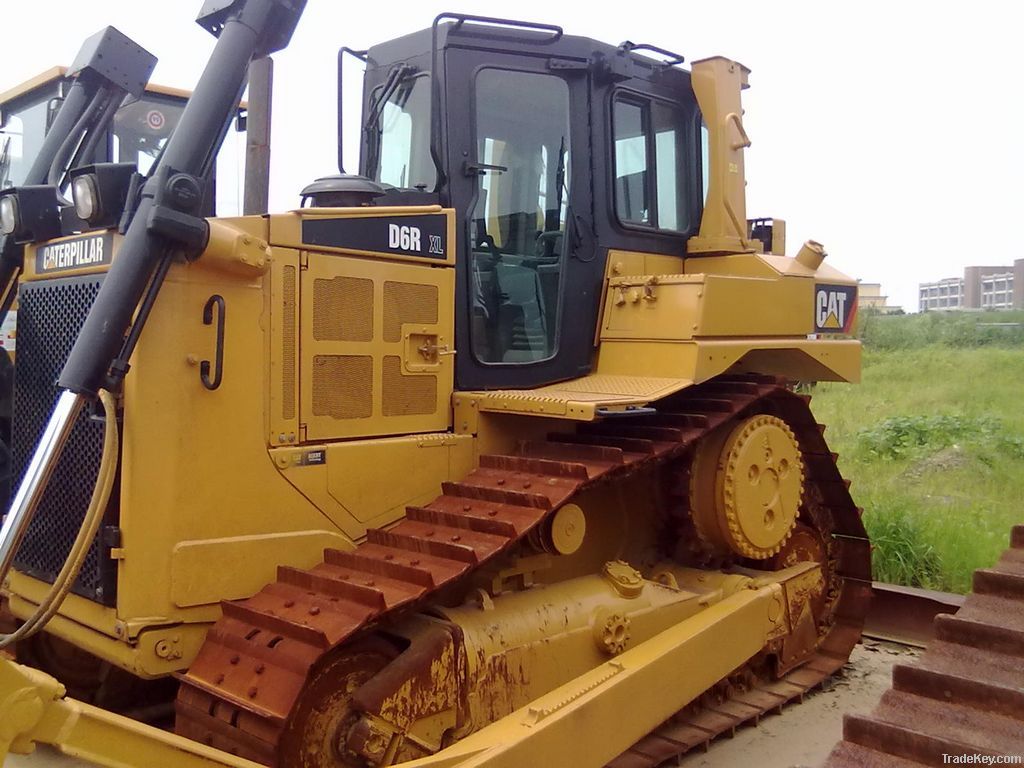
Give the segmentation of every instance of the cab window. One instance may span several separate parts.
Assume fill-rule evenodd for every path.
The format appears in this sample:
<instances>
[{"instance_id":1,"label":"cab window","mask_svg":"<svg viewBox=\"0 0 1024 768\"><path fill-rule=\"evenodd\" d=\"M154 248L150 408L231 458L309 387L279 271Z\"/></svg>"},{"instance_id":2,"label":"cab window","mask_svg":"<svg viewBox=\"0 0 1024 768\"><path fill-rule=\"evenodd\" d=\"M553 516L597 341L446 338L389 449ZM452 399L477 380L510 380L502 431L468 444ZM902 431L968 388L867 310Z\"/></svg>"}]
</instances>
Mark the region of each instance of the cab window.
<instances>
[{"instance_id":1,"label":"cab window","mask_svg":"<svg viewBox=\"0 0 1024 768\"><path fill-rule=\"evenodd\" d=\"M126 101L115 114L110 135L109 157L114 162L135 164L142 175L150 172L180 121L187 99L146 92L141 98ZM227 132L217 158L214 172L216 196L212 213L222 216L241 215L243 207L244 166L246 143L244 131L237 128Z\"/></svg>"},{"instance_id":2,"label":"cab window","mask_svg":"<svg viewBox=\"0 0 1024 768\"><path fill-rule=\"evenodd\" d=\"M566 227L570 202L569 88L565 81L554 75L485 68L476 75L475 92L476 160L467 161L466 171L477 176L476 202L471 217L471 348L478 361L493 364L529 364L555 356Z\"/></svg>"},{"instance_id":3,"label":"cab window","mask_svg":"<svg viewBox=\"0 0 1024 768\"><path fill-rule=\"evenodd\" d=\"M430 80L428 75L418 75L405 78L388 94L379 89L375 92L373 106L377 113L372 113L366 129L371 132L370 147L377 155L371 159L373 178L381 183L400 188L433 189L436 181L436 170L430 155ZM384 104L375 104L384 95Z\"/></svg>"},{"instance_id":4,"label":"cab window","mask_svg":"<svg viewBox=\"0 0 1024 768\"><path fill-rule=\"evenodd\" d=\"M681 232L690 228L687 199L686 134L687 116L682 108L665 102L630 95L617 98L613 104L613 126L615 145L615 209L620 223Z\"/></svg>"},{"instance_id":5,"label":"cab window","mask_svg":"<svg viewBox=\"0 0 1024 768\"><path fill-rule=\"evenodd\" d=\"M112 150L111 155L114 162L135 163L143 176L148 173L176 127L184 110L185 102L159 98L147 94L141 98L124 104L116 113L113 122Z\"/></svg>"}]
</instances>

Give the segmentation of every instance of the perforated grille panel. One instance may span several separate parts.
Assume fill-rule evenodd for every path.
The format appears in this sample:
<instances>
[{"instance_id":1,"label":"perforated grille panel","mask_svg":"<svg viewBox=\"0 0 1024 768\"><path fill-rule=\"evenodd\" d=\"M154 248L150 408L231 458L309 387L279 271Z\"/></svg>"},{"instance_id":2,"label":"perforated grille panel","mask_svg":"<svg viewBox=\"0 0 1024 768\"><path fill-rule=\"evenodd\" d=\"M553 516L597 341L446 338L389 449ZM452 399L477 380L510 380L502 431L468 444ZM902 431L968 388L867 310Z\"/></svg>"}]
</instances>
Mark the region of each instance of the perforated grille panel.
<instances>
[{"instance_id":1,"label":"perforated grille panel","mask_svg":"<svg viewBox=\"0 0 1024 768\"><path fill-rule=\"evenodd\" d=\"M312 403L314 415L344 419L367 418L372 415L373 358L369 356L337 355L316 355L313 360Z\"/></svg>"},{"instance_id":2,"label":"perforated grille panel","mask_svg":"<svg viewBox=\"0 0 1024 768\"><path fill-rule=\"evenodd\" d=\"M20 481L58 396L55 382L72 347L76 336L98 292L102 277L90 276L22 284L19 294L18 333L12 435L15 487ZM63 564L86 512L102 454L103 424L89 419L88 409L84 409L73 430L15 560L18 569L35 577L52 583ZM108 605L115 604L116 567L97 537L89 550L74 591L81 595ZM119 500L115 490L103 525L115 525Z\"/></svg>"},{"instance_id":3,"label":"perforated grille panel","mask_svg":"<svg viewBox=\"0 0 1024 768\"><path fill-rule=\"evenodd\" d=\"M295 418L296 404L296 297L297 287L296 268L292 266L284 266L282 277L282 367L282 419L289 420Z\"/></svg>"},{"instance_id":4,"label":"perforated grille panel","mask_svg":"<svg viewBox=\"0 0 1024 768\"><path fill-rule=\"evenodd\" d=\"M438 290L437 286L388 281L384 283L383 298L383 341L388 342L397 342L401 340L401 324L436 324L438 320Z\"/></svg>"},{"instance_id":5,"label":"perforated grille panel","mask_svg":"<svg viewBox=\"0 0 1024 768\"><path fill-rule=\"evenodd\" d=\"M298 293L299 341L296 348L298 368L298 440L310 443L342 439L442 431L451 424L447 398L453 384L454 292L453 270L384 259L359 259L308 251L305 266L297 268Z\"/></svg>"},{"instance_id":6,"label":"perforated grille panel","mask_svg":"<svg viewBox=\"0 0 1024 768\"><path fill-rule=\"evenodd\" d=\"M313 337L319 341L371 341L373 337L373 280L348 277L336 277L330 280L317 278L314 282L313 299Z\"/></svg>"},{"instance_id":7,"label":"perforated grille panel","mask_svg":"<svg viewBox=\"0 0 1024 768\"><path fill-rule=\"evenodd\" d=\"M383 382L382 411L384 416L398 416L431 414L435 412L437 407L437 377L432 375L403 375L401 358L397 356L386 356L383 360Z\"/></svg>"}]
</instances>

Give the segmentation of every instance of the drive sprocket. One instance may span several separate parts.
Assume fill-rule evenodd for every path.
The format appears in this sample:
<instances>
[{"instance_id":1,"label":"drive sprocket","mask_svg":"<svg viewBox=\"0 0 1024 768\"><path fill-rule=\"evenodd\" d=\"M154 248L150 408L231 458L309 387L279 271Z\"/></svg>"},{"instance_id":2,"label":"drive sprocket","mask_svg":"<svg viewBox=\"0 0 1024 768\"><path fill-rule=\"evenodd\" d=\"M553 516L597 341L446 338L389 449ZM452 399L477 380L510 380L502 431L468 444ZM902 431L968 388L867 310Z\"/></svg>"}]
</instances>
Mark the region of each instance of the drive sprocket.
<instances>
[{"instance_id":1,"label":"drive sprocket","mask_svg":"<svg viewBox=\"0 0 1024 768\"><path fill-rule=\"evenodd\" d=\"M745 419L730 429L722 429L706 438L698 448L691 476L690 506L697 531L706 544L721 553L730 553L761 561L778 553L791 534L798 515L803 494L804 470L800 447L791 428L778 416L759 414Z\"/></svg>"}]
</instances>

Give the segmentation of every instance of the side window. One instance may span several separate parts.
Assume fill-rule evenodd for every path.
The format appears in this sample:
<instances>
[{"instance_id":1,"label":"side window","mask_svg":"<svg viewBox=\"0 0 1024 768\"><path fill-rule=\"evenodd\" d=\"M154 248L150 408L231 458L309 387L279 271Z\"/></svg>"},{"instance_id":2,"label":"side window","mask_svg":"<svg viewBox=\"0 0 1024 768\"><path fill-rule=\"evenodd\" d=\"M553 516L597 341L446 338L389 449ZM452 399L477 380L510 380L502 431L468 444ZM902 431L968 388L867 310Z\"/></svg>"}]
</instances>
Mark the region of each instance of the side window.
<instances>
[{"instance_id":1,"label":"side window","mask_svg":"<svg viewBox=\"0 0 1024 768\"><path fill-rule=\"evenodd\" d=\"M401 81L386 95L378 89L373 99L385 98L383 105L375 104L376 115L370 119L367 129L375 132L370 139L371 151L375 154L370 160L375 180L400 188L417 188L432 189L436 182L436 170L429 153L430 123L430 81L428 76L418 75Z\"/></svg>"},{"instance_id":2,"label":"side window","mask_svg":"<svg viewBox=\"0 0 1024 768\"><path fill-rule=\"evenodd\" d=\"M687 170L686 135L687 116L682 109L669 103L630 96L616 98L613 107L613 123L615 146L615 207L619 220L624 223L676 231L686 231L689 227L686 175Z\"/></svg>"},{"instance_id":3,"label":"side window","mask_svg":"<svg viewBox=\"0 0 1024 768\"><path fill-rule=\"evenodd\" d=\"M471 215L470 299L471 305L471 345L474 356L481 362L496 364L527 364L552 358L556 351L560 295L570 195L569 85L555 75L485 68L477 74L475 86L476 159L469 162L478 176L475 207Z\"/></svg>"},{"instance_id":4,"label":"side window","mask_svg":"<svg viewBox=\"0 0 1024 768\"><path fill-rule=\"evenodd\" d=\"M685 230L688 226L685 203L685 169L683 164L685 153L684 118L681 112L662 102L654 101L651 107L651 121L654 140L657 198L658 202L656 227L678 231Z\"/></svg>"},{"instance_id":5,"label":"side window","mask_svg":"<svg viewBox=\"0 0 1024 768\"><path fill-rule=\"evenodd\" d=\"M616 187L615 194L617 215L621 221L651 224L648 196L647 161L649 152L645 122L645 111L641 105L623 101L616 101L614 110Z\"/></svg>"}]
</instances>

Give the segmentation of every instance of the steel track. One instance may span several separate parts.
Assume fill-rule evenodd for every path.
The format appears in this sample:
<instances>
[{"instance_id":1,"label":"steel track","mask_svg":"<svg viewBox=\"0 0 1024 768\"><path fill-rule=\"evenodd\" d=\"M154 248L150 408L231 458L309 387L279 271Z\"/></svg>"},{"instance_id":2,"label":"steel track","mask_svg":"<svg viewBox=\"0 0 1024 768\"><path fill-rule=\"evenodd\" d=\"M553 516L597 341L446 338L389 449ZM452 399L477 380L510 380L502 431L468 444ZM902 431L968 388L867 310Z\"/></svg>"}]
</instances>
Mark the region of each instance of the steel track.
<instances>
[{"instance_id":1,"label":"steel track","mask_svg":"<svg viewBox=\"0 0 1024 768\"><path fill-rule=\"evenodd\" d=\"M684 460L702 437L728 421L761 412L783 417L797 435L804 457L807 486L815 508L804 511L827 540L831 614L821 631L825 634L813 657L777 680L747 674L745 683L724 682L702 706L690 706L609 764L616 767L653 766L798 698L842 667L859 637L870 596L870 551L859 513L805 401L767 376L720 377L669 400L668 413L585 424L573 434L551 435L547 441L521 443L516 456L482 455L478 468L460 482L443 483L443 494L424 507L409 507L405 518L387 530L367 530L367 539L352 551L326 550L324 562L308 570L280 567L277 579L250 599L223 603L223 617L214 625L190 670L183 677L177 701L177 732L202 743L269 765L285 765L279 744L314 665L370 625L426 604L441 588L452 585L522 542L561 506L586 489L624 477L644 466Z\"/></svg>"}]
</instances>

